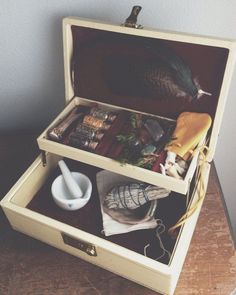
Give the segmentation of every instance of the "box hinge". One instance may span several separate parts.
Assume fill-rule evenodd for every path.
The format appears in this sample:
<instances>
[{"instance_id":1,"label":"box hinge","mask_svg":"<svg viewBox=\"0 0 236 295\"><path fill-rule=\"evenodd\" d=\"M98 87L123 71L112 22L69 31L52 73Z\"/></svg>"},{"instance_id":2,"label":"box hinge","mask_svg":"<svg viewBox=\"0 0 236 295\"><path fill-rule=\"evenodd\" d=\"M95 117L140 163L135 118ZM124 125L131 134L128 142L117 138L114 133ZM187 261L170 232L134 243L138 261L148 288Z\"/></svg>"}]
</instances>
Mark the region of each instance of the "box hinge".
<instances>
[{"instance_id":1,"label":"box hinge","mask_svg":"<svg viewBox=\"0 0 236 295\"><path fill-rule=\"evenodd\" d=\"M43 166L44 168L47 164L46 156L46 152L45 151L41 151L41 157Z\"/></svg>"},{"instance_id":2,"label":"box hinge","mask_svg":"<svg viewBox=\"0 0 236 295\"><path fill-rule=\"evenodd\" d=\"M133 6L130 16L127 18L124 24L121 25L123 26L132 28L141 29L143 28L143 26L139 24L137 24L137 19L138 15L140 12L142 8L141 6Z\"/></svg>"}]
</instances>

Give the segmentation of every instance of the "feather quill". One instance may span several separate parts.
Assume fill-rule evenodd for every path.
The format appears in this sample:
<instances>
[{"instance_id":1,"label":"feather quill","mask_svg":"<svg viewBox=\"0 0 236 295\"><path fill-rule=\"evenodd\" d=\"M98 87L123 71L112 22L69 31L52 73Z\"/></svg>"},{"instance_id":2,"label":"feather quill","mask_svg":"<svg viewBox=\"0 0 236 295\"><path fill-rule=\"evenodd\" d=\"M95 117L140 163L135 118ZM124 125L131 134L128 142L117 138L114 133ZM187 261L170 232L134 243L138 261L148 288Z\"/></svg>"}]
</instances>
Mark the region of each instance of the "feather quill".
<instances>
[{"instance_id":1,"label":"feather quill","mask_svg":"<svg viewBox=\"0 0 236 295\"><path fill-rule=\"evenodd\" d=\"M200 85L194 79L190 68L187 63L182 60L171 48L157 41L154 46L151 47L149 43L145 44L146 49L155 53L155 57L149 58L148 57L140 59L140 56L126 54L112 55L108 56L105 60L105 69L108 85L115 91L121 94L136 95L140 95L158 98L169 98L184 97L197 98L203 94L212 95L200 89Z\"/></svg>"}]
</instances>

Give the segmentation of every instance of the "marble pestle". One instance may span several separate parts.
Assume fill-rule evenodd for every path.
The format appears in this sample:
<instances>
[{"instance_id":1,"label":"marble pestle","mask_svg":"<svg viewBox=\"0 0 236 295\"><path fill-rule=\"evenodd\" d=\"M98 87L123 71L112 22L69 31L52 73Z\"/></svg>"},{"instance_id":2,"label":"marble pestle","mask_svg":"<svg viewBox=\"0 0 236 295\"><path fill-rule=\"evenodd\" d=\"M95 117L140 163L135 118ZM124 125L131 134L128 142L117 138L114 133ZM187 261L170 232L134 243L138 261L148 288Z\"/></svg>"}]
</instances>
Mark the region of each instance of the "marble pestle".
<instances>
[{"instance_id":1,"label":"marble pestle","mask_svg":"<svg viewBox=\"0 0 236 295\"><path fill-rule=\"evenodd\" d=\"M58 165L62 173L64 180L69 192L70 192L70 198L77 199L77 198L81 198L83 197L83 193L80 187L73 177L69 169L66 164L63 160L60 160L58 163Z\"/></svg>"}]
</instances>

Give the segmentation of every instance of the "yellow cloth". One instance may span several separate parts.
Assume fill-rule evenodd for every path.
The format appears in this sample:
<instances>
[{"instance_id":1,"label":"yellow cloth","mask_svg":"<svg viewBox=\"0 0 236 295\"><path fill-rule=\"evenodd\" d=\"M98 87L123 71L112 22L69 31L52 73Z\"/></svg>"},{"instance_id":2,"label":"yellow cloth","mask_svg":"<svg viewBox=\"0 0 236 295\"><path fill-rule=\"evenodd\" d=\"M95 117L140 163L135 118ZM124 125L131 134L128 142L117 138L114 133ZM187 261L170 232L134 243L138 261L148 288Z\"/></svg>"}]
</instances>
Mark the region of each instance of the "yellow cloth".
<instances>
[{"instance_id":1,"label":"yellow cloth","mask_svg":"<svg viewBox=\"0 0 236 295\"><path fill-rule=\"evenodd\" d=\"M176 127L172 137L173 139L170 143L166 145L165 150L168 151L174 152L185 160L189 159L194 149L199 143L203 139L211 125L212 121L210 115L205 113L182 112L178 117Z\"/></svg>"}]
</instances>

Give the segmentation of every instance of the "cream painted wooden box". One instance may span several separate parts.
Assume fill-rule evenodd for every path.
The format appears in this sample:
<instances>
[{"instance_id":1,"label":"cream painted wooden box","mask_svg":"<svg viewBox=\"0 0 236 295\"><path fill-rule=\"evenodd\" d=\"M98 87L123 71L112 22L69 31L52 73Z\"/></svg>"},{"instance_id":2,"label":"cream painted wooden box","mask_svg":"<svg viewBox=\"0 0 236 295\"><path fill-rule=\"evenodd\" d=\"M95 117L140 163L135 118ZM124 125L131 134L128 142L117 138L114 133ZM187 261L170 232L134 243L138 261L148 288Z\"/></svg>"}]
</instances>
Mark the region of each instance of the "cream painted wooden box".
<instances>
[{"instance_id":1,"label":"cream painted wooden box","mask_svg":"<svg viewBox=\"0 0 236 295\"><path fill-rule=\"evenodd\" d=\"M198 217L202 201L198 203L198 208L194 213L179 230L177 237L172 246L169 261L164 263L148 257L132 248L123 246L118 242L104 238L95 232L84 229L69 223L68 213L64 210L62 219L58 218L56 213L51 215L42 211L33 210L30 204L39 197L39 193L55 171L58 160L64 157L75 160L78 166L86 164L90 165L90 172L97 167L111 171L172 190L178 194L178 198L186 199L186 194L190 191L188 209L194 206L199 199L199 191L202 187L202 183L196 183L194 173L198 164L198 155L196 154L191 163L184 179L180 180L144 169L130 165L122 165L117 161L82 150L49 140L47 135L49 129L67 115L76 105L91 105L96 101L104 105L111 104L103 95L106 91L100 93L99 97L91 97L93 92L96 92L96 81L90 81L91 84L74 87L73 82L72 59L73 51L77 50L72 31L77 30L76 37L86 39L88 35L92 36L102 34L121 36L128 38L148 38L149 41L158 39L173 45L176 50L185 54L189 60L195 60L195 70L204 76L203 84L212 85L213 93L212 99L214 103L213 112L213 123L211 131L207 136L210 151L202 167L202 172L205 188L207 185L210 167L214 153L234 64L235 57L236 43L232 41L177 33L158 31L144 28L140 29L130 28L123 26L70 17L63 20L63 24L66 100L66 107L43 133L38 137L38 144L46 159L39 156L0 203L12 227L17 230L108 270L163 294L173 294L177 283ZM147 109L144 102L138 109L133 101L129 102L125 100L121 102L115 97L112 104L113 108L134 110L152 114L152 103ZM43 202L51 199L50 191L46 192L47 197ZM99 55L103 48L98 49L97 54ZM206 103L205 108L212 106ZM78 95L86 92L86 96ZM190 189L190 182L192 186L196 189ZM97 212L101 209L94 207ZM208 82L207 75L211 75ZM91 60L91 64L97 59ZM85 70L82 76L87 74ZM80 86L85 89L80 90ZM166 214L168 219L168 210Z\"/></svg>"}]
</instances>

